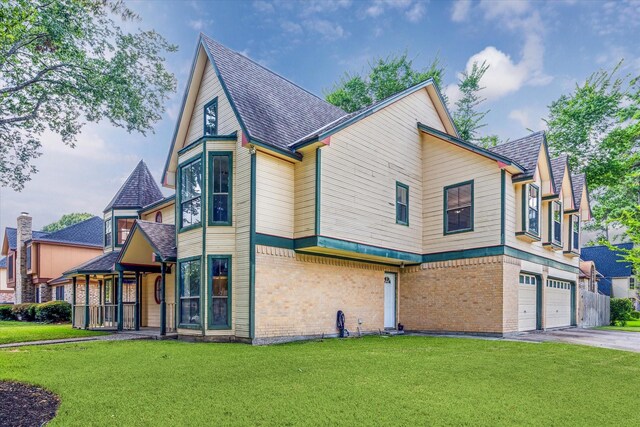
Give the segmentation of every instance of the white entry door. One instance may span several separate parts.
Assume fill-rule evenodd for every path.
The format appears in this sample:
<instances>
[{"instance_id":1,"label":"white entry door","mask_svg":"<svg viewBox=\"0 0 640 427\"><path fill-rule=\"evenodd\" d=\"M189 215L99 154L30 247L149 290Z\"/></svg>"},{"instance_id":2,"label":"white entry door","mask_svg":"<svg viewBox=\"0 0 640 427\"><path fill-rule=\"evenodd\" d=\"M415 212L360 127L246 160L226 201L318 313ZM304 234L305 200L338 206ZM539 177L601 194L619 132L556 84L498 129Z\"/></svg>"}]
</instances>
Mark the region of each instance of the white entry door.
<instances>
[{"instance_id":1,"label":"white entry door","mask_svg":"<svg viewBox=\"0 0 640 427\"><path fill-rule=\"evenodd\" d=\"M384 282L384 327L396 329L396 276L392 273L385 273Z\"/></svg>"}]
</instances>

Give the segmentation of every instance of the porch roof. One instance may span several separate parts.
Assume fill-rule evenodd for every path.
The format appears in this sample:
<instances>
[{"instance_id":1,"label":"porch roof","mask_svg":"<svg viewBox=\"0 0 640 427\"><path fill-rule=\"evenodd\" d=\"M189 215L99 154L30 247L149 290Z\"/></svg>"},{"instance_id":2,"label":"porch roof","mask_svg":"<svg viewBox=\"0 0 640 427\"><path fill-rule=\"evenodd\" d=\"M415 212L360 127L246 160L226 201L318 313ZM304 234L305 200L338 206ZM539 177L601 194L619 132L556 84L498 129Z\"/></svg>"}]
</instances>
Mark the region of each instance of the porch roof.
<instances>
[{"instance_id":1,"label":"porch roof","mask_svg":"<svg viewBox=\"0 0 640 427\"><path fill-rule=\"evenodd\" d=\"M165 224L141 220L136 220L124 244L116 261L119 264L147 265L162 262L176 262L177 256L175 225L171 224Z\"/></svg>"},{"instance_id":2,"label":"porch roof","mask_svg":"<svg viewBox=\"0 0 640 427\"><path fill-rule=\"evenodd\" d=\"M64 276L69 276L81 274L104 274L113 273L115 270L115 264L121 251L113 251L101 255L86 262L63 273Z\"/></svg>"}]
</instances>

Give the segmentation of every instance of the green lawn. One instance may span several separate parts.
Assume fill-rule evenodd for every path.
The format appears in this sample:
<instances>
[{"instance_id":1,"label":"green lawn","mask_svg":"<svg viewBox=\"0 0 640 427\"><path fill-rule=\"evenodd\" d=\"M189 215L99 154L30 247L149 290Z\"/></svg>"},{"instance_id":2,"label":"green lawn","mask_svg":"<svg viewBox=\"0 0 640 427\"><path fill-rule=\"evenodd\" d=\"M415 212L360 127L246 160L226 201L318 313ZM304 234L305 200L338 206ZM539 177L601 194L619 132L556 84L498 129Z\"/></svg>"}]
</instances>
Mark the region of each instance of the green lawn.
<instances>
[{"instance_id":1,"label":"green lawn","mask_svg":"<svg viewBox=\"0 0 640 427\"><path fill-rule=\"evenodd\" d=\"M238 425L333 425L423 425L427 424L506 425L640 425L640 412L619 393L640 382L640 354L572 345L423 337L368 337L363 339L333 340L260 347L237 344L198 344L173 341L127 341L89 342L64 345L25 347L0 351L0 378L29 382L43 386L60 395L62 404L52 425Z\"/></svg>"},{"instance_id":2,"label":"green lawn","mask_svg":"<svg viewBox=\"0 0 640 427\"><path fill-rule=\"evenodd\" d=\"M70 324L42 324L26 322L10 321L0 321L0 344L35 341L43 340L72 338L93 336L106 334L102 332L73 329Z\"/></svg>"},{"instance_id":3,"label":"green lawn","mask_svg":"<svg viewBox=\"0 0 640 427\"><path fill-rule=\"evenodd\" d=\"M610 330L626 331L631 332L640 332L640 320L630 320L632 321L627 321L627 322L626 326L622 327L623 326L605 326L597 329Z\"/></svg>"}]
</instances>

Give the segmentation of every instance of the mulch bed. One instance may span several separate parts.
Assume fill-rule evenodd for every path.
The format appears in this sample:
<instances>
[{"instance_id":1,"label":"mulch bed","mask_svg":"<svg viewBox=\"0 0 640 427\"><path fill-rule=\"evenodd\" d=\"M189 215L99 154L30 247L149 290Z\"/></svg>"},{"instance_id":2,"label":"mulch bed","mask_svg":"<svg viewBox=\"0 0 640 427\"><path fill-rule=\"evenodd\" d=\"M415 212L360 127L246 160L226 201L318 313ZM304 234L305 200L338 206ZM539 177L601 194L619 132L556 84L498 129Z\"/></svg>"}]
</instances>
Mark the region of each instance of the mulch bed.
<instances>
[{"instance_id":1,"label":"mulch bed","mask_svg":"<svg viewBox=\"0 0 640 427\"><path fill-rule=\"evenodd\" d=\"M0 381L0 426L7 427L30 427L41 426L55 417L60 401L56 394L35 386L14 382Z\"/></svg>"}]
</instances>

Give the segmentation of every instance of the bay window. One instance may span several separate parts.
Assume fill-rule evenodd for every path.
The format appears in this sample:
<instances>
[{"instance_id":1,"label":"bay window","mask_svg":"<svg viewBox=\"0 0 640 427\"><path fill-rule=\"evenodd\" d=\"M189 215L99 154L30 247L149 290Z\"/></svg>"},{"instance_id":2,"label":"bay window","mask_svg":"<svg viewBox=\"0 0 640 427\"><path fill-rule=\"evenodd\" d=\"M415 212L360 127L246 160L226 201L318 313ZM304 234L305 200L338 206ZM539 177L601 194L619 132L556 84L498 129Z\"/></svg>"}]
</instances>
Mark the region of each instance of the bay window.
<instances>
[{"instance_id":1,"label":"bay window","mask_svg":"<svg viewBox=\"0 0 640 427\"><path fill-rule=\"evenodd\" d=\"M105 220L105 247L110 247L112 244L112 218L109 218Z\"/></svg>"},{"instance_id":2,"label":"bay window","mask_svg":"<svg viewBox=\"0 0 640 427\"><path fill-rule=\"evenodd\" d=\"M556 201L552 201L550 208L551 207L550 215L551 219L550 224L550 239L551 243L561 246L562 244L562 204Z\"/></svg>"},{"instance_id":3,"label":"bay window","mask_svg":"<svg viewBox=\"0 0 640 427\"><path fill-rule=\"evenodd\" d=\"M524 213L525 231L536 236L540 235L539 219L540 197L539 188L533 184L527 184L524 189L524 207L525 211Z\"/></svg>"},{"instance_id":4,"label":"bay window","mask_svg":"<svg viewBox=\"0 0 640 427\"><path fill-rule=\"evenodd\" d=\"M193 258L184 260L179 262L179 294L180 298L179 305L179 322L181 327L198 327L200 324L200 299L201 267L200 258Z\"/></svg>"},{"instance_id":5,"label":"bay window","mask_svg":"<svg viewBox=\"0 0 640 427\"><path fill-rule=\"evenodd\" d=\"M572 215L571 218L571 247L570 249L575 252L579 252L580 246L580 217L577 215Z\"/></svg>"},{"instance_id":6,"label":"bay window","mask_svg":"<svg viewBox=\"0 0 640 427\"><path fill-rule=\"evenodd\" d=\"M116 246L122 246L125 242L130 232L130 231L134 224L136 218L116 218Z\"/></svg>"},{"instance_id":7,"label":"bay window","mask_svg":"<svg viewBox=\"0 0 640 427\"><path fill-rule=\"evenodd\" d=\"M231 225L232 221L232 152L211 152L209 155L209 185L210 189L209 200L209 225Z\"/></svg>"},{"instance_id":8,"label":"bay window","mask_svg":"<svg viewBox=\"0 0 640 427\"><path fill-rule=\"evenodd\" d=\"M209 328L229 328L231 324L231 256L225 256L211 255L209 265L210 274L209 285Z\"/></svg>"},{"instance_id":9,"label":"bay window","mask_svg":"<svg viewBox=\"0 0 640 427\"><path fill-rule=\"evenodd\" d=\"M201 224L201 210L202 206L201 202L202 180L202 160L198 158L180 167L180 184L180 204L179 208L180 220L179 224L181 229L197 226Z\"/></svg>"}]
</instances>

